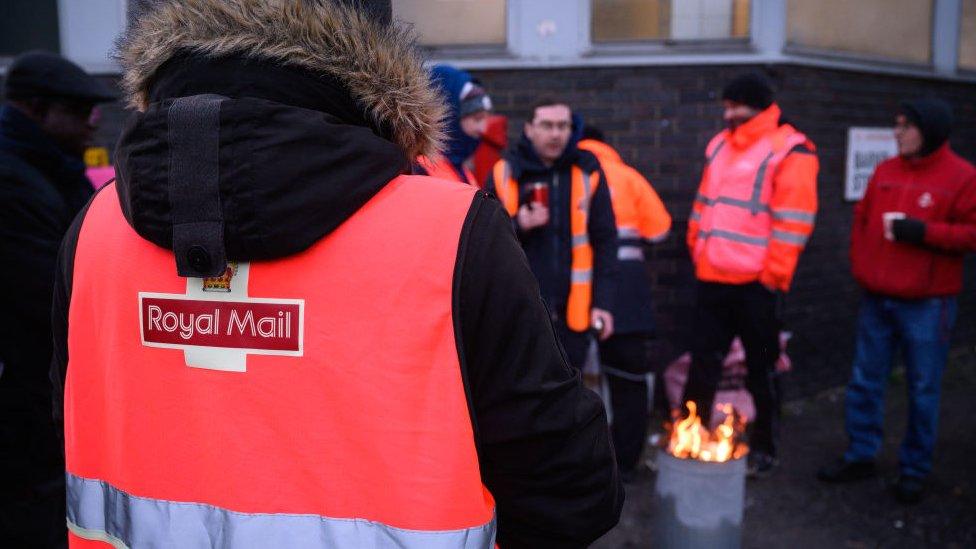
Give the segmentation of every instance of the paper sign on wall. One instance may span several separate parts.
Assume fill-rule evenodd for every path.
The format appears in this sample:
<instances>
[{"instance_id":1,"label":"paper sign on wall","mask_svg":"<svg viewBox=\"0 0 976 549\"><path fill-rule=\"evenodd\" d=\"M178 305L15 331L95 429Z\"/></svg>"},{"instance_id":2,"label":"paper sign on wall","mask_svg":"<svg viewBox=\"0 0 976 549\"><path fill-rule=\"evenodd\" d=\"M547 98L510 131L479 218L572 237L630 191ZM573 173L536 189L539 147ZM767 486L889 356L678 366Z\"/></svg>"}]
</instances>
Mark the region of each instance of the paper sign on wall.
<instances>
[{"instance_id":1,"label":"paper sign on wall","mask_svg":"<svg viewBox=\"0 0 976 549\"><path fill-rule=\"evenodd\" d=\"M897 154L897 146L892 129L888 127L849 127L848 138L846 164L845 193L845 201L859 201L864 195L868 182L876 167L880 162Z\"/></svg>"}]
</instances>

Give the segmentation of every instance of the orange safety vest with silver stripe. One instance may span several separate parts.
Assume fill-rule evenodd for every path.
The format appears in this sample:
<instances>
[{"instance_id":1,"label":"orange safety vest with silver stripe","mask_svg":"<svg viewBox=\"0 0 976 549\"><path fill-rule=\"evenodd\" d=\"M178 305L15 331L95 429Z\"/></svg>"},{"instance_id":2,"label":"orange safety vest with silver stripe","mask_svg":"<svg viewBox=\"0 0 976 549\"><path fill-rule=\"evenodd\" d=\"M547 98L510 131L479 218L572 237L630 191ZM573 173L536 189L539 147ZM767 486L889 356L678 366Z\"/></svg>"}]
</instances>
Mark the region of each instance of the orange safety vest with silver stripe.
<instances>
[{"instance_id":1,"label":"orange safety vest with silver stripe","mask_svg":"<svg viewBox=\"0 0 976 549\"><path fill-rule=\"evenodd\" d=\"M232 264L221 278L179 278L171 252L140 238L125 220L113 185L92 201L81 228L75 255L69 321L65 414L67 510L71 546L254 547L313 547L486 548L495 545L494 499L482 483L452 320L452 286L459 238L475 189L425 177L398 176L335 231L301 253L277 260Z\"/></svg>"},{"instance_id":2,"label":"orange safety vest with silver stripe","mask_svg":"<svg viewBox=\"0 0 976 549\"><path fill-rule=\"evenodd\" d=\"M423 156L418 157L416 161L418 165L424 169L428 175L432 177L465 183L474 186L478 186L477 180L472 172L462 165L462 173L459 173L450 161L445 157L441 155L433 159Z\"/></svg>"},{"instance_id":3,"label":"orange safety vest with silver stripe","mask_svg":"<svg viewBox=\"0 0 976 549\"><path fill-rule=\"evenodd\" d=\"M770 201L773 190L772 182L780 164L793 148L807 143L807 138L789 125L783 125L769 136L759 139L745 150L736 153L726 146L726 131L713 138L706 149L706 172L696 200L702 207L691 213L691 221L697 222L699 228L693 254L695 261L704 258L713 266L729 273L750 274L759 273L763 269L770 238L799 246L805 245L808 235L771 229L773 219L794 221L813 226L816 212L796 209L771 210Z\"/></svg>"},{"instance_id":4,"label":"orange safety vest with silver stripe","mask_svg":"<svg viewBox=\"0 0 976 549\"><path fill-rule=\"evenodd\" d=\"M588 172L573 164L571 171L571 204L577 205L571 209L570 222L572 243L571 258L570 289L567 301L566 322L571 330L579 332L586 331L590 326L590 318L594 259L587 229L592 198L600 182L599 171ZM514 217L518 212L520 191L518 182L513 176L510 163L503 159L496 163L493 169L493 179L495 183L495 192L509 214Z\"/></svg>"}]
</instances>

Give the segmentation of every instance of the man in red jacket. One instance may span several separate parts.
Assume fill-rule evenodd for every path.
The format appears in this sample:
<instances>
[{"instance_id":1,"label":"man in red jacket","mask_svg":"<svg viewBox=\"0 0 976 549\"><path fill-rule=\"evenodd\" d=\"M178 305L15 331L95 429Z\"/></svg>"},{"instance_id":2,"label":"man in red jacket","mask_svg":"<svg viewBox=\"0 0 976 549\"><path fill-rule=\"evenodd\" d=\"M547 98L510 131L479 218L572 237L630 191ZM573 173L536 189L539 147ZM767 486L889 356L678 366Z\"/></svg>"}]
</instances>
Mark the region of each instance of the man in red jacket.
<instances>
[{"instance_id":1,"label":"man in red jacket","mask_svg":"<svg viewBox=\"0 0 976 549\"><path fill-rule=\"evenodd\" d=\"M925 99L903 103L896 119L895 131L899 155L880 164L871 178L865 196L856 208L852 231L851 259L854 277L865 290L858 322L856 353L846 399L846 424L850 445L841 460L820 470L818 477L827 482L845 482L874 475L874 460L882 441L885 385L898 344L902 345L906 361L909 402L908 428L899 455L900 475L894 487L897 499L908 504L920 500L925 478L930 471L938 421L941 376L947 359L950 332L956 313L956 296L961 290L964 252L976 250L976 168L952 152L947 142L951 121L951 108L941 100Z\"/></svg>"}]
</instances>

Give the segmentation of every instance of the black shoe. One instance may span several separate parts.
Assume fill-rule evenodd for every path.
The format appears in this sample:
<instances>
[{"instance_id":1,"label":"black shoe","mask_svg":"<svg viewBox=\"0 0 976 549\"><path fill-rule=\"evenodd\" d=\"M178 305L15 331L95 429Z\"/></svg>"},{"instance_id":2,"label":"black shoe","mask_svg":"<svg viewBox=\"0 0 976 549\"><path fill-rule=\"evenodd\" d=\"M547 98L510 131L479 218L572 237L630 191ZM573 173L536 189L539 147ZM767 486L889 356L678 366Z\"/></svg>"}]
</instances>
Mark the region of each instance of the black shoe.
<instances>
[{"instance_id":1,"label":"black shoe","mask_svg":"<svg viewBox=\"0 0 976 549\"><path fill-rule=\"evenodd\" d=\"M817 474L818 479L825 482L838 483L845 483L865 479L874 476L876 472L874 461L866 461L850 462L840 458L832 464L822 467Z\"/></svg>"},{"instance_id":2,"label":"black shoe","mask_svg":"<svg viewBox=\"0 0 976 549\"><path fill-rule=\"evenodd\" d=\"M916 476L906 475L901 475L893 485L893 489L895 497L900 503L909 505L918 503L922 498L924 490L924 479Z\"/></svg>"},{"instance_id":3,"label":"black shoe","mask_svg":"<svg viewBox=\"0 0 976 549\"><path fill-rule=\"evenodd\" d=\"M748 454L747 463L747 476L753 478L767 476L778 464L778 460L772 455L764 452L756 451L752 451Z\"/></svg>"}]
</instances>

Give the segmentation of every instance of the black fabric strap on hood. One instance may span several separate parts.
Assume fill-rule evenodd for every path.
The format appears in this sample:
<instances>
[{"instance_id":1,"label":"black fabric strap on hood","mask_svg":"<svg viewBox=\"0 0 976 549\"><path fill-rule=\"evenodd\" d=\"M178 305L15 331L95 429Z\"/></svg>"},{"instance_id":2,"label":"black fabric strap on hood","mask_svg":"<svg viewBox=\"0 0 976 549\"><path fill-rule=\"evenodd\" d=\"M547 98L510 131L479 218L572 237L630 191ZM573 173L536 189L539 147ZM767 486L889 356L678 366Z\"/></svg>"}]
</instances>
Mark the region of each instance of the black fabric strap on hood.
<instances>
[{"instance_id":1,"label":"black fabric strap on hood","mask_svg":"<svg viewBox=\"0 0 976 549\"><path fill-rule=\"evenodd\" d=\"M172 215L173 245L178 275L184 277L199 277L217 276L223 273L227 264L224 240L224 223L219 191L219 165L218 161L220 104L227 98L217 95L207 94L177 98L169 108L167 120L167 138L170 150L169 163L169 199Z\"/></svg>"}]
</instances>

